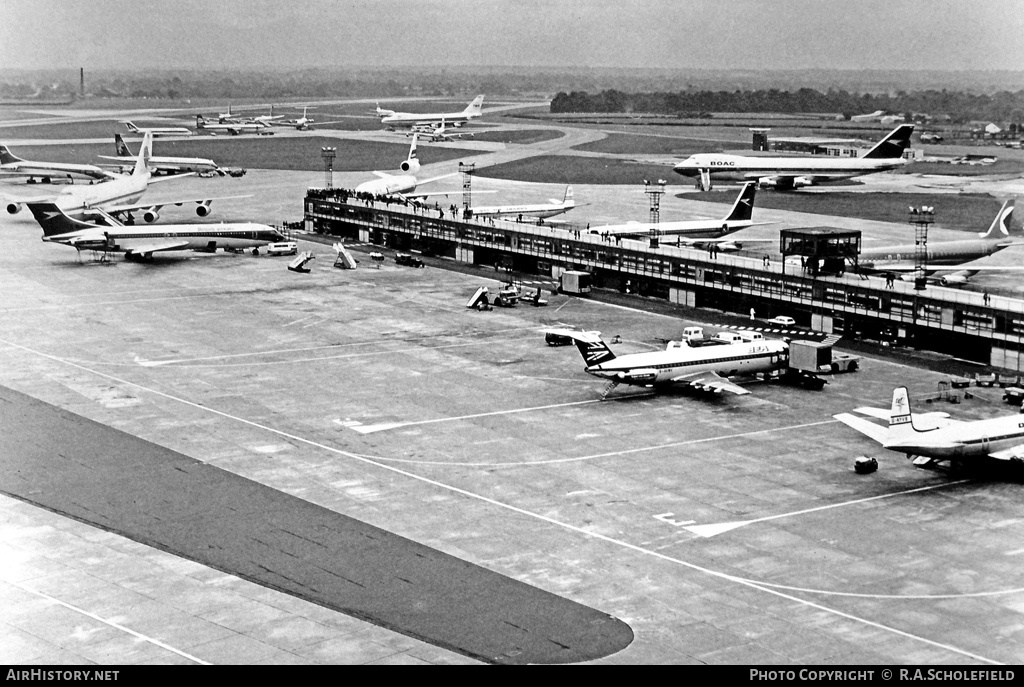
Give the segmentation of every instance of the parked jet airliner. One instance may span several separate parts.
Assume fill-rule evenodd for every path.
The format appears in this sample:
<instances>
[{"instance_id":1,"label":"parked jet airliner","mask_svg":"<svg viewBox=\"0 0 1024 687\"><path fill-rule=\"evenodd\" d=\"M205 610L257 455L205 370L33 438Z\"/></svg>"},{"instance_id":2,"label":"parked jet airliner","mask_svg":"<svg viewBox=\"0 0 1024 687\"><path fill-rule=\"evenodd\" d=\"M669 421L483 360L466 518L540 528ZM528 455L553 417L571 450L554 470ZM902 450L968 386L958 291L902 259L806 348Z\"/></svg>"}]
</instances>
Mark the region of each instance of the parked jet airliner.
<instances>
[{"instance_id":1,"label":"parked jet airliner","mask_svg":"<svg viewBox=\"0 0 1024 687\"><path fill-rule=\"evenodd\" d=\"M618 384L652 387L682 385L717 393L724 391L739 395L750 394L747 390L728 380L731 375L765 373L783 369L788 363L789 345L785 341L764 339L740 343L709 342L705 345L671 342L666 350L616 356L596 332L567 330L550 331L573 339L586 364L585 372L609 381L609 385L603 392L602 399Z\"/></svg>"},{"instance_id":2,"label":"parked jet airliner","mask_svg":"<svg viewBox=\"0 0 1024 687\"><path fill-rule=\"evenodd\" d=\"M190 136L194 134L193 130L183 127L138 127L131 121L125 121L126 128L133 133L140 134L152 133L153 136Z\"/></svg>"},{"instance_id":3,"label":"parked jet airliner","mask_svg":"<svg viewBox=\"0 0 1024 687\"><path fill-rule=\"evenodd\" d=\"M412 126L428 124L438 125L443 121L455 127L459 127L464 123L481 116L484 95L478 95L462 112L446 113L415 113L393 112L389 114L384 114L381 118L381 123L387 127L404 126ZM378 104L378 113L387 112L381 109Z\"/></svg>"},{"instance_id":4,"label":"parked jet airliner","mask_svg":"<svg viewBox=\"0 0 1024 687\"><path fill-rule=\"evenodd\" d=\"M1007 416L975 421L960 421L949 419L946 413L913 414L906 387L899 387L894 390L890 409L868 408L857 408L856 412L888 421L888 426L884 427L848 413L836 414L835 419L868 436L889 450L906 454L908 458L916 457L915 465L926 466L933 462L948 461L955 463L968 459L987 457L1000 460L1024 460L1024 415L1017 413Z\"/></svg>"},{"instance_id":5,"label":"parked jet airliner","mask_svg":"<svg viewBox=\"0 0 1024 687\"><path fill-rule=\"evenodd\" d=\"M695 154L674 166L674 171L681 175L698 179L700 187L704 190L710 189L712 178L727 178L743 180L756 180L759 186L790 190L812 185L843 180L872 173L891 170L906 164L907 160L902 157L909 144L914 125L906 124L897 127L860 158L840 158L820 156L746 156L711 153Z\"/></svg>"},{"instance_id":6,"label":"parked jet airliner","mask_svg":"<svg viewBox=\"0 0 1024 687\"><path fill-rule=\"evenodd\" d=\"M244 196L194 198L169 200L158 203L137 204L138 199L144 194L150 183L178 178L171 175L154 180L148 165L151 155L153 133L146 132L133 171L128 175L116 174L110 181L88 185L74 185L64 188L57 194L38 197L10 199L6 205L7 213L17 214L25 204L33 202L53 202L74 219L99 218L114 224L117 217L126 217L131 221L135 212L140 212L145 222L155 222L159 217L159 212L164 206L197 203L196 214L201 217L208 215L213 200Z\"/></svg>"},{"instance_id":7,"label":"parked jet airliner","mask_svg":"<svg viewBox=\"0 0 1024 687\"><path fill-rule=\"evenodd\" d=\"M223 175L221 168L213 161L209 159L179 157L151 156L148 163L151 170L162 173L171 174L214 172ZM104 159L113 160L125 163L135 163L139 157L132 153L119 133L114 133L116 156L98 156Z\"/></svg>"},{"instance_id":8,"label":"parked jet airliner","mask_svg":"<svg viewBox=\"0 0 1024 687\"><path fill-rule=\"evenodd\" d=\"M67 216L62 209L52 202L29 204L29 208L43 230L43 241L59 243L83 250L124 253L127 258L137 257L150 258L155 251L190 250L213 252L218 248L255 248L284 240L283 235L270 226L253 223L238 223L163 225L148 227L115 225L104 226L78 221Z\"/></svg>"},{"instance_id":9,"label":"parked jet airliner","mask_svg":"<svg viewBox=\"0 0 1024 687\"><path fill-rule=\"evenodd\" d=\"M715 243L723 250L736 250L739 244L731 240L723 240L722 237L756 225L751 220L757 185L753 182L748 182L741 190L729 213L721 220L690 220L656 223L632 223L591 228L590 232L602 235L617 236L649 236L652 231L659 235L678 237L678 242L686 244L702 244Z\"/></svg>"},{"instance_id":10,"label":"parked jet airliner","mask_svg":"<svg viewBox=\"0 0 1024 687\"><path fill-rule=\"evenodd\" d=\"M512 217L525 216L543 219L567 212L575 207L575 203L572 186L567 186L562 200L551 199L549 203L526 205L498 206L484 206L472 208L472 216L477 217Z\"/></svg>"},{"instance_id":11,"label":"parked jet airliner","mask_svg":"<svg viewBox=\"0 0 1024 687\"><path fill-rule=\"evenodd\" d=\"M978 234L979 238L931 242L926 245L926 272L930 275L936 272L986 257L1015 244L1024 243L1021 239L1013 239L1010 232L1015 200L1011 199L1005 202L986 232ZM862 270L876 273L913 274L916 269L917 246L913 244L898 245L866 248L861 251L857 266ZM946 286L963 284L980 271L1003 271L1024 270L1023 266L983 265L972 265L950 271L937 278L938 282Z\"/></svg>"},{"instance_id":12,"label":"parked jet airliner","mask_svg":"<svg viewBox=\"0 0 1024 687\"><path fill-rule=\"evenodd\" d=\"M407 159L401 163L400 169L404 174L396 175L379 171L372 172L380 179L368 181L358 185L355 189L355 193L366 193L374 195L395 195L406 199L424 197L431 195L446 195L454 192L413 193L419 184L423 184L449 177L456 173L451 173L421 181L413 174L420 169L420 163L417 156L417 135L414 134Z\"/></svg>"},{"instance_id":13,"label":"parked jet airliner","mask_svg":"<svg viewBox=\"0 0 1024 687\"><path fill-rule=\"evenodd\" d=\"M0 177L13 176L28 177L28 183L33 183L36 178L48 184L57 178L69 178L76 177L94 179L109 179L118 175L94 165L85 164L29 161L18 157L12 154L6 145L0 145Z\"/></svg>"}]
</instances>

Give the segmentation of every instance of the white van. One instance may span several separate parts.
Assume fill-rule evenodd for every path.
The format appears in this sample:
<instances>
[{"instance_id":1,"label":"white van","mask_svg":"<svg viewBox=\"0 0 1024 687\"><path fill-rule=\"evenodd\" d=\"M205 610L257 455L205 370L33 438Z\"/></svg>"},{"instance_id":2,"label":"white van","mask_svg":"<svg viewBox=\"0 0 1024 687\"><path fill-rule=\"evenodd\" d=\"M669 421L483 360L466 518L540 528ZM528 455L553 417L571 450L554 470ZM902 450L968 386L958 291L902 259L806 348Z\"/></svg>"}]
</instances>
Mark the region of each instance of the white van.
<instances>
[{"instance_id":1,"label":"white van","mask_svg":"<svg viewBox=\"0 0 1024 687\"><path fill-rule=\"evenodd\" d=\"M736 332L727 332L723 331L716 334L713 338L716 340L723 341L730 344L735 343L742 343L744 340L740 334Z\"/></svg>"},{"instance_id":2,"label":"white van","mask_svg":"<svg viewBox=\"0 0 1024 687\"><path fill-rule=\"evenodd\" d=\"M266 246L266 251L268 255L297 255L297 242L291 241L274 243L273 243Z\"/></svg>"},{"instance_id":3,"label":"white van","mask_svg":"<svg viewBox=\"0 0 1024 687\"><path fill-rule=\"evenodd\" d=\"M737 333L743 341L747 342L764 341L764 337L762 333L758 332L743 330L739 330Z\"/></svg>"}]
</instances>

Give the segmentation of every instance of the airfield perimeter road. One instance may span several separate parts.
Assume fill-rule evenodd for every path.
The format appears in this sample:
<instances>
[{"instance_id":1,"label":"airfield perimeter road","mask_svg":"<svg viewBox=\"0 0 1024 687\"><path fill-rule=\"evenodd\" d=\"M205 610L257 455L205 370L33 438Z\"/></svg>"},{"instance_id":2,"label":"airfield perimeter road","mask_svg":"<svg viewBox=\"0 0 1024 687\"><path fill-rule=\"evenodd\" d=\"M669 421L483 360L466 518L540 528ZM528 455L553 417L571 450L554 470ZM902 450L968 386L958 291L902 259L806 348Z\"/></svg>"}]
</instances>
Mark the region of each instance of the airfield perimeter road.
<instances>
[{"instance_id":1,"label":"airfield perimeter road","mask_svg":"<svg viewBox=\"0 0 1024 687\"><path fill-rule=\"evenodd\" d=\"M997 389L955 406L925 406L942 375L871 356L858 373L835 377L820 393L755 381L746 397L651 395L620 389L600 403L602 382L586 375L576 349L546 347L540 329L560 322L622 337L616 351L654 350L692 321L589 300L550 296L549 307L476 312L463 306L477 286L497 283L481 274L394 265L341 271L324 245L302 242L320 256L307 276L286 271L287 258L228 254L159 256L150 263L77 263L74 250L39 242L39 229L29 218L0 218L7 248L0 281L0 383L7 403L26 394L55 417L55 436L89 420L157 445L186 470L221 469L225 478L280 491L280 504L294 499L438 552L626 623L634 638L597 662L894 664L898 663L1011 664L1023 661L1020 479L992 470L957 476L916 469L831 418L862 405L887 406L894 384L907 384L920 407L971 419L1007 412ZM7 663L240 663L471 662L470 649L375 616L386 628L315 602L252 581L257 576L211 560L200 536L191 549L129 539L140 520L100 527L94 484L63 483L48 478L84 509L73 520L35 505L49 486L0 498L0 659ZM214 204L215 216L275 222L300 218L302 190L322 183L323 173L253 171L242 179L187 179L154 187L151 195L255 193L255 199ZM647 199L635 188L580 187L582 221L643 218ZM481 188L543 199L557 194L557 186L478 179ZM157 465L120 475L119 489L152 494ZM692 215L718 216L722 205L665 197L666 205ZM765 217L797 227L825 223L817 217L769 210ZM853 458L865 452L879 457L880 471L863 477L852 472ZM231 488L217 507L244 511L248 506ZM336 175L336 184L350 186L367 175ZM157 499L145 515L157 522L164 514ZM714 313L695 312L697 322L714 322ZM858 223L882 234L886 223ZM28 464L3 483L31 474Z\"/></svg>"}]
</instances>

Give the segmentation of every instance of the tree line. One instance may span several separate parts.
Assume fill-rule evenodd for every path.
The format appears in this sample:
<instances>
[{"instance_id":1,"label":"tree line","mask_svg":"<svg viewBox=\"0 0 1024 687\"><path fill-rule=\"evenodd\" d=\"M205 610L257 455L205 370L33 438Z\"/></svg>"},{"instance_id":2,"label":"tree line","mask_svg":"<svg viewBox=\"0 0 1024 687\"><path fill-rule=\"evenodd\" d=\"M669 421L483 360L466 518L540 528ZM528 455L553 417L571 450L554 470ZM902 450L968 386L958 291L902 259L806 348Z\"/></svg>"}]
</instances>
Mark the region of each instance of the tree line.
<instances>
[{"instance_id":1,"label":"tree line","mask_svg":"<svg viewBox=\"0 0 1024 687\"><path fill-rule=\"evenodd\" d=\"M841 114L845 117L881 110L885 113L941 115L947 115L953 123L980 120L1021 123L1024 119L1024 91L999 91L989 95L945 90L898 91L894 94L851 93L844 90L830 89L824 92L809 88L803 88L793 91L774 89L723 91L696 91L629 93L617 90L605 90L592 95L584 91L560 92L552 99L550 113L647 113L671 115L682 117L698 117L711 112Z\"/></svg>"}]
</instances>

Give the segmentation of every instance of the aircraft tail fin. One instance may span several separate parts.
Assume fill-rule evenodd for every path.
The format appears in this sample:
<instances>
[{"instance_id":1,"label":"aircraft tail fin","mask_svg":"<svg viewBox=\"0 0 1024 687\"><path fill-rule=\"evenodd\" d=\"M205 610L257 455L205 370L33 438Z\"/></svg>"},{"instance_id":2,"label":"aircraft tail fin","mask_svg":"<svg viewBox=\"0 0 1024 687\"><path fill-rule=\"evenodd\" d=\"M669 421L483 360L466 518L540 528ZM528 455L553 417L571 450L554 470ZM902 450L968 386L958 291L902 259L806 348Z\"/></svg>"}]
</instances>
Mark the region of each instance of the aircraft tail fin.
<instances>
[{"instance_id":1,"label":"aircraft tail fin","mask_svg":"<svg viewBox=\"0 0 1024 687\"><path fill-rule=\"evenodd\" d=\"M131 120L123 122L128 130L134 133L140 133L140 130Z\"/></svg>"},{"instance_id":2,"label":"aircraft tail fin","mask_svg":"<svg viewBox=\"0 0 1024 687\"><path fill-rule=\"evenodd\" d=\"M563 203L574 203L574 194L573 189L570 184L566 189L563 199Z\"/></svg>"},{"instance_id":3,"label":"aircraft tail fin","mask_svg":"<svg viewBox=\"0 0 1024 687\"><path fill-rule=\"evenodd\" d=\"M409 153L407 159L408 161L417 160L417 145L418 133L413 133L412 139Z\"/></svg>"},{"instance_id":4,"label":"aircraft tail fin","mask_svg":"<svg viewBox=\"0 0 1024 687\"><path fill-rule=\"evenodd\" d=\"M6 145L0 145L0 164L6 164L15 162L24 161L22 159L12 154Z\"/></svg>"},{"instance_id":5,"label":"aircraft tail fin","mask_svg":"<svg viewBox=\"0 0 1024 687\"><path fill-rule=\"evenodd\" d=\"M913 418L910 405L908 393L906 387L898 387L894 389L889 420L889 429L895 429L908 424L913 430Z\"/></svg>"},{"instance_id":6,"label":"aircraft tail fin","mask_svg":"<svg viewBox=\"0 0 1024 687\"><path fill-rule=\"evenodd\" d=\"M482 103L484 99L484 95L478 95L466 108L463 113L466 115L472 115L479 116L482 112Z\"/></svg>"},{"instance_id":7,"label":"aircraft tail fin","mask_svg":"<svg viewBox=\"0 0 1024 687\"><path fill-rule=\"evenodd\" d=\"M724 221L749 221L751 218L757 186L757 182L749 182L744 185L731 210Z\"/></svg>"},{"instance_id":8,"label":"aircraft tail fin","mask_svg":"<svg viewBox=\"0 0 1024 687\"><path fill-rule=\"evenodd\" d=\"M135 166L132 173L132 177L136 177L150 174L149 163L152 153L152 146L153 136L152 132L146 132L143 139Z\"/></svg>"},{"instance_id":9,"label":"aircraft tail fin","mask_svg":"<svg viewBox=\"0 0 1024 687\"><path fill-rule=\"evenodd\" d=\"M914 124L903 124L897 127L867 152L863 157L869 159L891 159L902 158L904 151L909 147L911 136L914 130Z\"/></svg>"},{"instance_id":10,"label":"aircraft tail fin","mask_svg":"<svg viewBox=\"0 0 1024 687\"><path fill-rule=\"evenodd\" d=\"M204 129L206 125L206 119L201 115L196 115L196 125L197 129Z\"/></svg>"},{"instance_id":11,"label":"aircraft tail fin","mask_svg":"<svg viewBox=\"0 0 1024 687\"><path fill-rule=\"evenodd\" d=\"M129 157L133 155L119 132L114 134L115 144L115 154L119 157Z\"/></svg>"},{"instance_id":12,"label":"aircraft tail fin","mask_svg":"<svg viewBox=\"0 0 1024 687\"><path fill-rule=\"evenodd\" d=\"M991 224L988 230L980 235L982 239L1001 239L1010 236L1011 221L1014 209L1014 199L1010 199L1005 202Z\"/></svg>"},{"instance_id":13,"label":"aircraft tail fin","mask_svg":"<svg viewBox=\"0 0 1024 687\"><path fill-rule=\"evenodd\" d=\"M612 360L616 357L607 344L598 336L577 335L572 337L585 362L588 367L598 365Z\"/></svg>"},{"instance_id":14,"label":"aircraft tail fin","mask_svg":"<svg viewBox=\"0 0 1024 687\"><path fill-rule=\"evenodd\" d=\"M59 206L52 202L42 202L38 203L28 203L29 208L36 220L42 228L44 240L56 236L72 233L79 230L92 228L95 226L67 216Z\"/></svg>"}]
</instances>

